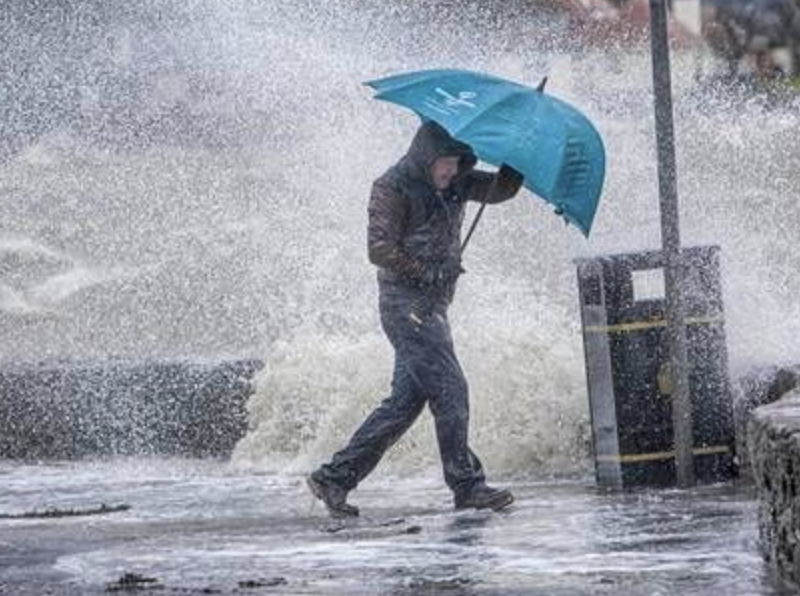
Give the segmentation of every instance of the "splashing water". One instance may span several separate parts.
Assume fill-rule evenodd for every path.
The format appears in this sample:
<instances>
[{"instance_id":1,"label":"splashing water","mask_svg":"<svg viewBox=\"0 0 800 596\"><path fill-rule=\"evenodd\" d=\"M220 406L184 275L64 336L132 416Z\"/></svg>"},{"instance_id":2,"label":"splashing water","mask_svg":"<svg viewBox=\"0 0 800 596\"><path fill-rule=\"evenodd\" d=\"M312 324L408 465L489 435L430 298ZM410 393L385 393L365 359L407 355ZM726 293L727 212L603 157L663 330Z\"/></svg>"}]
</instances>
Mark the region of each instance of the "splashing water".
<instances>
[{"instance_id":1,"label":"splashing water","mask_svg":"<svg viewBox=\"0 0 800 596\"><path fill-rule=\"evenodd\" d=\"M0 169L0 331L5 336L0 358L141 356L260 357L267 362L250 405L252 429L234 454L237 465L286 470L306 470L338 448L363 417L389 390L392 353L379 329L374 272L365 255L366 202L371 182L403 154L417 123L414 116L372 100L360 81L398 71L443 66L485 70L532 84L548 74L550 91L586 110L603 134L609 159L607 185L590 242L563 224L530 193L488 212L470 248L452 317L457 349L471 384L473 442L492 473L519 474L584 469L587 437L587 409L573 260L574 256L655 248L660 244L649 63L646 49L583 49L566 35L565 16L532 3L417 2L215 2L195 0L187 3L91 3L11 11L6 32L20 42L1 53L5 64L33 54L37 66L12 79L6 116L16 142L2 147ZM679 174L684 244L722 245L728 338L734 375L756 365L798 361L798 294L800 163L799 102L773 105L698 83L694 56L678 54L674 67ZM427 415L388 456L384 471L400 473L438 467L433 428Z\"/></svg>"}]
</instances>

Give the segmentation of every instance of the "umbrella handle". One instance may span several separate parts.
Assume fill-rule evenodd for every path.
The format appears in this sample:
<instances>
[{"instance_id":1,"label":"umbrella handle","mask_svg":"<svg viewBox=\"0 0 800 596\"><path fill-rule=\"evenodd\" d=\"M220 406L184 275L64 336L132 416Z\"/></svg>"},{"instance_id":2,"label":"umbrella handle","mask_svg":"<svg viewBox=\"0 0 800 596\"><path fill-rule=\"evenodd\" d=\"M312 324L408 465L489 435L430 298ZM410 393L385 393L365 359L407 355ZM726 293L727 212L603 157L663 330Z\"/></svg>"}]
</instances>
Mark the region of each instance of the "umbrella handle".
<instances>
[{"instance_id":1,"label":"umbrella handle","mask_svg":"<svg viewBox=\"0 0 800 596\"><path fill-rule=\"evenodd\" d=\"M498 174L496 174L484 198L481 202L481 206L474 218L466 237L461 246L460 253L462 256L480 220L487 205L487 199L493 197L498 183ZM542 86L543 86L546 79L542 81Z\"/></svg>"},{"instance_id":2,"label":"umbrella handle","mask_svg":"<svg viewBox=\"0 0 800 596\"><path fill-rule=\"evenodd\" d=\"M494 179L491 184L489 190L487 191L485 199L481 202L481 206L476 215L471 225L466 237L461 246L460 253L462 256L479 222L488 203L486 199L492 197L496 189L498 182L498 175L496 174ZM542 84L544 84L543 80Z\"/></svg>"},{"instance_id":3,"label":"umbrella handle","mask_svg":"<svg viewBox=\"0 0 800 596\"><path fill-rule=\"evenodd\" d=\"M486 202L482 202L481 206L478 212L473 220L467 235L461 246L461 255L463 255L468 244L480 220L485 209L487 204Z\"/></svg>"}]
</instances>

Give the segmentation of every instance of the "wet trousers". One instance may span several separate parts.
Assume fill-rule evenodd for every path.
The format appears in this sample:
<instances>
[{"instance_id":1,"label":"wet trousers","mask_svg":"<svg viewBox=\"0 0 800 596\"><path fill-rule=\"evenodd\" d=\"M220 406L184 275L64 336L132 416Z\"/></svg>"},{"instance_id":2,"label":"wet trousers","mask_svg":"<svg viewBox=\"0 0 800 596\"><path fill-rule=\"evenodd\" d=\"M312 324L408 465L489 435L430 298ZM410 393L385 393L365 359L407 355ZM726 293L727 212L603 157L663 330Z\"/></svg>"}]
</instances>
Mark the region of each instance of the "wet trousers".
<instances>
[{"instance_id":1,"label":"wet trousers","mask_svg":"<svg viewBox=\"0 0 800 596\"><path fill-rule=\"evenodd\" d=\"M447 314L448 301L428 294L424 290L381 282L380 311L382 326L395 351L395 360L391 394L371 413L354 434L345 448L335 454L330 462L320 467L324 479L350 491L375 468L386 451L409 429L427 404L433 415L445 482L456 495L468 493L474 486L486 482L481 463L468 446L469 411L467 382L455 354Z\"/></svg>"}]
</instances>

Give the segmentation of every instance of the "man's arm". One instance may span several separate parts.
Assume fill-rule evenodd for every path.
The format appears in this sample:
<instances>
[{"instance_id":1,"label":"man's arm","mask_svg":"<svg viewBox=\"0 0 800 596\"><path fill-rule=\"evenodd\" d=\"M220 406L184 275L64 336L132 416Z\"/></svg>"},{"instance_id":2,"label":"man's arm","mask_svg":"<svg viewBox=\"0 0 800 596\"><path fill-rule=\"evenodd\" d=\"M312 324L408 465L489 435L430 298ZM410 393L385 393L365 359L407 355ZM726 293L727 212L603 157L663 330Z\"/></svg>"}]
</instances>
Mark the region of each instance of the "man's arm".
<instances>
[{"instance_id":1,"label":"man's arm","mask_svg":"<svg viewBox=\"0 0 800 596\"><path fill-rule=\"evenodd\" d=\"M462 196L465 200L491 204L501 203L515 196L522 186L524 176L509 166L503 164L496 174L478 171L473 171L466 175L463 184Z\"/></svg>"},{"instance_id":2,"label":"man's arm","mask_svg":"<svg viewBox=\"0 0 800 596\"><path fill-rule=\"evenodd\" d=\"M379 267L387 269L403 277L411 279L420 279L425 271L422 264L408 256L402 247L402 239L405 228L408 209L408 198L384 183L376 182L373 186L368 208L368 253L370 262Z\"/></svg>"}]
</instances>

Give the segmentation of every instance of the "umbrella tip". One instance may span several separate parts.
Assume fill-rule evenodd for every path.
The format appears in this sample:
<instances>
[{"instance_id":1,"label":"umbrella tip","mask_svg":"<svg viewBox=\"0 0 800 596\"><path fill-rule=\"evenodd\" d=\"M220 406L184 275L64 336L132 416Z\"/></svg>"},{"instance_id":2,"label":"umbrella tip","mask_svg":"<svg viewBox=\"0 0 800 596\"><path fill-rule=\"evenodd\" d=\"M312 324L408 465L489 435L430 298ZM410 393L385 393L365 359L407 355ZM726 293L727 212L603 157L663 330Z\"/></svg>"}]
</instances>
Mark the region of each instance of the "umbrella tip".
<instances>
[{"instance_id":1,"label":"umbrella tip","mask_svg":"<svg viewBox=\"0 0 800 596\"><path fill-rule=\"evenodd\" d=\"M538 91L543 93L545 89L546 84L548 80L548 76L545 76L541 81L537 87L537 91Z\"/></svg>"}]
</instances>

